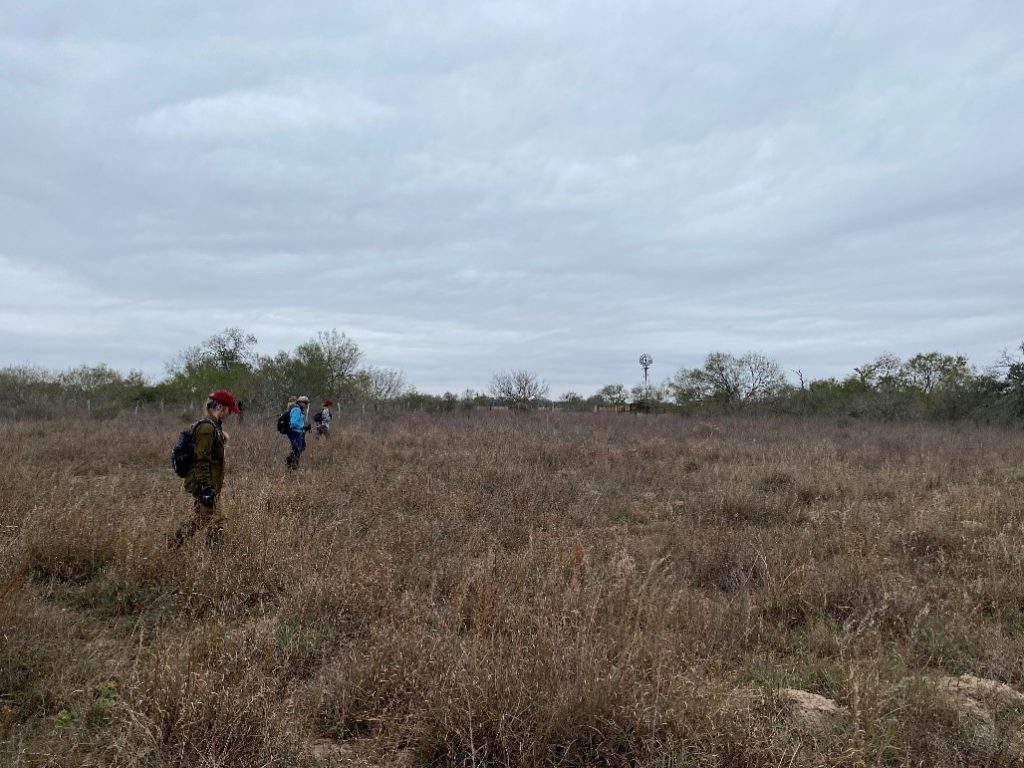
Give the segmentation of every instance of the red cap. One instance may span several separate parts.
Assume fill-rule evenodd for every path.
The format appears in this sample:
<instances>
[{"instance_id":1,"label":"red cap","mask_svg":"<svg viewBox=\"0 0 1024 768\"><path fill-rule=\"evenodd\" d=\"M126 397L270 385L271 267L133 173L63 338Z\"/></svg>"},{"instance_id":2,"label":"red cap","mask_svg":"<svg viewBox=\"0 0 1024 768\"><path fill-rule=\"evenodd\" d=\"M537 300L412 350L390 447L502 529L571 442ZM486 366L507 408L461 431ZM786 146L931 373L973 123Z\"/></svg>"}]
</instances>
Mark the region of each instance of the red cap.
<instances>
[{"instance_id":1,"label":"red cap","mask_svg":"<svg viewBox=\"0 0 1024 768\"><path fill-rule=\"evenodd\" d=\"M333 401L328 399L323 402L323 406L329 406L333 405Z\"/></svg>"},{"instance_id":2,"label":"red cap","mask_svg":"<svg viewBox=\"0 0 1024 768\"><path fill-rule=\"evenodd\" d=\"M228 408L230 413L237 415L240 411L233 395L227 389L221 389L213 392L208 396L210 400Z\"/></svg>"}]
</instances>

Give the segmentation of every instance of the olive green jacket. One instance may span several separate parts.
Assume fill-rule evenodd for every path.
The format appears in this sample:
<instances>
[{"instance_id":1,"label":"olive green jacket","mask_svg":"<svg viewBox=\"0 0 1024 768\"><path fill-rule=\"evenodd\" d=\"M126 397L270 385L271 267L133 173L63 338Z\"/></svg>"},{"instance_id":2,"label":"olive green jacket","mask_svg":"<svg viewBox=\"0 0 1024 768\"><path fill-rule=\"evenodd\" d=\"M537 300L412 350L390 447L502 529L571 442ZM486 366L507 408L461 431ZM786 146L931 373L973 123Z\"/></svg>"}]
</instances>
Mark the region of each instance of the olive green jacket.
<instances>
[{"instance_id":1,"label":"olive green jacket","mask_svg":"<svg viewBox=\"0 0 1024 768\"><path fill-rule=\"evenodd\" d=\"M184 481L185 490L194 495L200 495L205 488L211 488L218 492L222 490L224 474L224 438L220 422L208 410L195 428L194 439L196 461L193 468Z\"/></svg>"}]
</instances>

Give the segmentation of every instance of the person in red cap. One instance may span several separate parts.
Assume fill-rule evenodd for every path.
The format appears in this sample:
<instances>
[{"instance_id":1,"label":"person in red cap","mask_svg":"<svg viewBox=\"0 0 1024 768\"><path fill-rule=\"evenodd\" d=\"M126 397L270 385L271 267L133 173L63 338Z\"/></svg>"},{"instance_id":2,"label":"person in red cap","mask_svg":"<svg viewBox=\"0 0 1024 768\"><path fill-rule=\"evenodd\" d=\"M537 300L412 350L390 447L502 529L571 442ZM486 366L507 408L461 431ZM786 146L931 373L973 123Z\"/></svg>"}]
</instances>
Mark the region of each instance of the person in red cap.
<instances>
[{"instance_id":1,"label":"person in red cap","mask_svg":"<svg viewBox=\"0 0 1024 768\"><path fill-rule=\"evenodd\" d=\"M317 440L321 437L328 438L332 417L331 407L333 404L332 400L328 399L323 402L321 410L314 416L314 421L316 425Z\"/></svg>"},{"instance_id":2,"label":"person in red cap","mask_svg":"<svg viewBox=\"0 0 1024 768\"><path fill-rule=\"evenodd\" d=\"M194 466L184 480L184 489L193 496L193 507L192 516L181 523L174 534L173 544L175 548L181 547L193 534L202 529L206 530L208 544L215 544L222 538L224 518L218 507L218 497L223 486L225 446L229 437L223 429L223 422L229 415L241 412L231 392L220 388L209 395L203 418L193 426L195 453Z\"/></svg>"}]
</instances>

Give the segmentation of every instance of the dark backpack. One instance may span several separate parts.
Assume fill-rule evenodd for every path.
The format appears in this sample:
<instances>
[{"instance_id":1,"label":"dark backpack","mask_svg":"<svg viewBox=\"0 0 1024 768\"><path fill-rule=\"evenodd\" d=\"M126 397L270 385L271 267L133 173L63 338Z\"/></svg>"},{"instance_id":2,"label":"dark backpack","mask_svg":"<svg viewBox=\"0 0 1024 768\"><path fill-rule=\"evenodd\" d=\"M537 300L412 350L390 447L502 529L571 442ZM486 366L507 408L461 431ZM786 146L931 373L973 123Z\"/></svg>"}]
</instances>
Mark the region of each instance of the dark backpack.
<instances>
[{"instance_id":1,"label":"dark backpack","mask_svg":"<svg viewBox=\"0 0 1024 768\"><path fill-rule=\"evenodd\" d=\"M313 421L318 424L321 424L323 420L323 411L319 411L313 416Z\"/></svg>"},{"instance_id":2,"label":"dark backpack","mask_svg":"<svg viewBox=\"0 0 1024 768\"><path fill-rule=\"evenodd\" d=\"M289 434L290 430L290 409L280 415L277 420L277 431L282 434L285 435Z\"/></svg>"},{"instance_id":3,"label":"dark backpack","mask_svg":"<svg viewBox=\"0 0 1024 768\"><path fill-rule=\"evenodd\" d=\"M180 433L171 454L171 465L178 477L187 478L194 467L196 458L194 434L199 424L205 421L211 423L208 419L202 419Z\"/></svg>"}]
</instances>

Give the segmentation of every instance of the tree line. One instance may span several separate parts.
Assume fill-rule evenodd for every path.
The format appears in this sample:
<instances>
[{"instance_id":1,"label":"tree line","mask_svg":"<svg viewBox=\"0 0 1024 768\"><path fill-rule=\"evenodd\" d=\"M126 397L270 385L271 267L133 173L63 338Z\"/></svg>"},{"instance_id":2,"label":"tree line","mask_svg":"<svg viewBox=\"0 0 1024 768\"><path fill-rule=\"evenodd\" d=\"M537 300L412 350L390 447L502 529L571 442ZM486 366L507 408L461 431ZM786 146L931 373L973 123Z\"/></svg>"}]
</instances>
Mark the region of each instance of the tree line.
<instances>
[{"instance_id":1,"label":"tree line","mask_svg":"<svg viewBox=\"0 0 1024 768\"><path fill-rule=\"evenodd\" d=\"M1015 354L1004 352L997 362L981 370L970 364L965 356L937 352L919 353L904 360L888 352L855 368L844 378L808 379L799 369L786 372L778 362L760 353L737 355L721 352L709 353L700 367L683 368L659 384L648 388L638 385L629 390L621 384L606 385L586 400L575 393L567 393L561 400L576 407L623 404L660 409L668 408L686 413L701 412L745 412L862 417L885 420L971 420L990 423L1009 423L1024 418L1024 343Z\"/></svg>"},{"instance_id":2,"label":"tree line","mask_svg":"<svg viewBox=\"0 0 1024 768\"><path fill-rule=\"evenodd\" d=\"M363 364L363 355L356 342L336 330L322 331L293 350L260 356L256 351L257 337L239 328L229 328L177 354L166 363L166 377L154 383L135 369L124 375L106 365L85 365L58 373L31 366L10 366L0 370L0 408L40 414L58 407L83 408L100 414L117 412L127 407L199 407L212 389L229 388L248 410L264 411L282 408L289 393L334 399L341 403L387 402L411 391L400 371Z\"/></svg>"},{"instance_id":3,"label":"tree line","mask_svg":"<svg viewBox=\"0 0 1024 768\"><path fill-rule=\"evenodd\" d=\"M889 420L969 420L1008 424L1024 419L1024 346L980 370L962 356L929 351L903 359L887 353L859 366L842 378L807 379L800 370L786 371L777 361L757 352L740 355L710 352L699 367L683 367L658 384L609 384L586 396L572 391L552 400L549 385L533 372L520 369L495 372L487 390L434 395L417 392L400 371L366 364L356 342L337 330L319 332L292 350L264 356L256 352L257 337L239 328L228 328L177 354L166 365L166 377L154 383L136 369L124 374L103 364L53 372L30 366L9 366L0 370L0 410L5 414L42 415L54 409L76 408L111 416L127 408L173 407L194 408L216 387L230 388L248 409L267 412L280 408L287 394L305 393L312 398L332 398L339 406L444 411L478 408L589 410L607 408L686 413L777 413L860 417Z\"/></svg>"}]
</instances>

